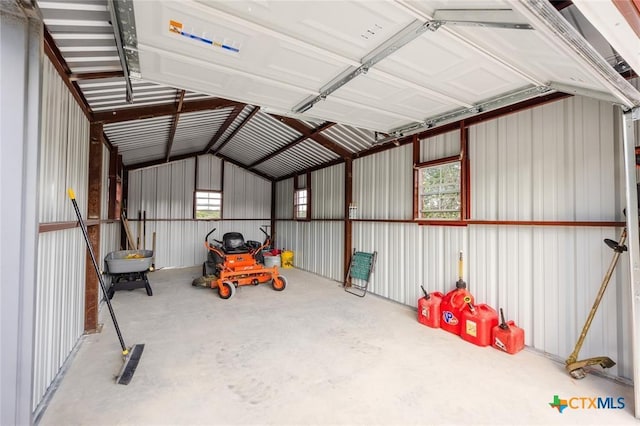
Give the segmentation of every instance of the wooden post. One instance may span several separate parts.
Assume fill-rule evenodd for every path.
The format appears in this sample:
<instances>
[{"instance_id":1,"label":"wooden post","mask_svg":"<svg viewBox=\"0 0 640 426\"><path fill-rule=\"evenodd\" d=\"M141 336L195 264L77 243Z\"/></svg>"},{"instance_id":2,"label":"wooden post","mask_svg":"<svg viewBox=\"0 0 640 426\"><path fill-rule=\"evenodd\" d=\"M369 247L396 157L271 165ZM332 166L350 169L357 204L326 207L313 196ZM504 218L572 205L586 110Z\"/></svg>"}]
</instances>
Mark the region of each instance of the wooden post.
<instances>
[{"instance_id":1,"label":"wooden post","mask_svg":"<svg viewBox=\"0 0 640 426\"><path fill-rule=\"evenodd\" d=\"M88 192L87 196L88 204L87 219L99 220L97 224L87 226L87 231L92 248L96 257L96 261L100 264L101 253L100 252L100 224L102 185L102 158L103 142L102 137L103 131L103 127L101 123L91 123L90 128L88 186ZM86 257L85 280L85 314L84 329L85 333L95 333L98 329L98 312L99 290L99 281L94 269L90 255L87 249Z\"/></svg>"}]
</instances>

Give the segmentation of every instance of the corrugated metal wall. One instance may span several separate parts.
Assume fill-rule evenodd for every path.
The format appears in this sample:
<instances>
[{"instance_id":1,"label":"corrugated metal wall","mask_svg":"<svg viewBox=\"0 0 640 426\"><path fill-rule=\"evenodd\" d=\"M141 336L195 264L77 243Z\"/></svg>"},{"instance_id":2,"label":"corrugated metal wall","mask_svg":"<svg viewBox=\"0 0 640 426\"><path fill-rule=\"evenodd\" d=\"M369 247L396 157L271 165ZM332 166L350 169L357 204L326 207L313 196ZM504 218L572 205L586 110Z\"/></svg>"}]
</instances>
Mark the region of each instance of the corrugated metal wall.
<instances>
[{"instance_id":1,"label":"corrugated metal wall","mask_svg":"<svg viewBox=\"0 0 640 426\"><path fill-rule=\"evenodd\" d=\"M224 221L193 221L193 196L195 188L195 159L188 159L169 164L131 171L129 175L129 219L137 219L139 212L146 211L146 226L136 220L131 220L130 225L134 238L140 237L147 249L152 249L152 234L156 233L155 264L157 268L168 267L186 267L201 264L206 259L206 253L203 243L205 235L213 228L217 229L212 238L220 239L225 232L242 232L246 240L264 241L264 235L259 231L260 226L270 224L271 183L229 163L225 163L224 168L223 215ZM200 183L214 186L217 178L204 175L220 173L215 161L207 163L201 160L198 167ZM201 173L202 168L209 171Z\"/></svg>"},{"instance_id":2,"label":"corrugated metal wall","mask_svg":"<svg viewBox=\"0 0 640 426\"><path fill-rule=\"evenodd\" d=\"M621 168L620 141L614 137L619 123L615 122L616 110L609 104L579 96L470 127L470 151L472 194L472 218L482 220L612 221L623 220L621 200L623 189L619 174ZM502 227L469 226L469 248L470 278L476 285L471 287L480 300L501 307L527 331L527 344L561 358L569 355L589 311L613 254L602 242L604 238L617 239L622 229L591 227ZM627 266L622 262L609 286L581 353L581 358L607 354L619 363L607 373L631 378L630 336L625 329L629 319Z\"/></svg>"},{"instance_id":3,"label":"corrugated metal wall","mask_svg":"<svg viewBox=\"0 0 640 426\"><path fill-rule=\"evenodd\" d=\"M84 240L78 228L39 234L38 251L38 269L36 291L36 320L33 389L33 409L39 404L42 397L84 330L84 295L85 249ZM81 212L86 217L87 204L89 123L49 61L44 60L43 85L39 198L39 218L41 223L76 221L72 206L65 191L70 187L74 189Z\"/></svg>"},{"instance_id":4,"label":"corrugated metal wall","mask_svg":"<svg viewBox=\"0 0 640 426\"><path fill-rule=\"evenodd\" d=\"M478 302L504 308L507 316L517 321L526 331L526 344L562 359L569 356L613 254L601 241L605 238L617 239L622 229L607 227L590 227L470 225L466 227L420 226L408 223L356 222L353 226L353 246L364 251L378 250L378 264L371 282L372 292L415 307L421 283L430 291L450 290L457 279L457 252L464 251L466 279ZM470 145L472 220L622 221L621 159L615 109L610 105L593 100L575 97L470 127ZM362 218L387 219L410 219L411 215L410 147L399 148L354 161L354 196ZM627 378L631 378L632 364L628 326L630 314L627 264L624 256L609 287L581 353L581 357L609 355L619 364L607 373ZM456 132L421 143L421 162L458 153Z\"/></svg>"},{"instance_id":5,"label":"corrugated metal wall","mask_svg":"<svg viewBox=\"0 0 640 426\"><path fill-rule=\"evenodd\" d=\"M276 183L276 219L293 219L294 185L293 177Z\"/></svg>"},{"instance_id":6,"label":"corrugated metal wall","mask_svg":"<svg viewBox=\"0 0 640 426\"><path fill-rule=\"evenodd\" d=\"M345 186L344 182L345 176L345 168L344 164L339 164L334 166L316 171L311 174L312 186L311 194L312 200L312 208L311 213L313 219L340 219L344 218L344 194ZM293 204L289 205L292 209Z\"/></svg>"},{"instance_id":7,"label":"corrugated metal wall","mask_svg":"<svg viewBox=\"0 0 640 426\"><path fill-rule=\"evenodd\" d=\"M460 154L460 131L457 130L430 138L422 139L420 142L420 162L425 162L453 156Z\"/></svg>"},{"instance_id":8,"label":"corrugated metal wall","mask_svg":"<svg viewBox=\"0 0 640 426\"><path fill-rule=\"evenodd\" d=\"M344 221L316 221L306 222L289 220L276 222L277 236L277 248L294 251L294 266L301 269L341 282L342 280L344 244ZM283 274L286 275L286 270L282 270Z\"/></svg>"},{"instance_id":9,"label":"corrugated metal wall","mask_svg":"<svg viewBox=\"0 0 640 426\"><path fill-rule=\"evenodd\" d=\"M103 260L109 252L120 250L121 226L119 221L112 223L105 223L101 224L100 235L100 253L97 260L99 267L103 267ZM110 153L109 149L103 145L102 156L102 183L101 206L101 220L108 220L109 183L109 175ZM98 290L98 299L102 300L102 290ZM107 280L105 284L109 281Z\"/></svg>"},{"instance_id":10,"label":"corrugated metal wall","mask_svg":"<svg viewBox=\"0 0 640 426\"><path fill-rule=\"evenodd\" d=\"M223 214L225 219L270 219L271 215L271 182L264 179L230 163L226 163L224 169L224 183L225 189L223 195Z\"/></svg>"},{"instance_id":11,"label":"corrugated metal wall","mask_svg":"<svg viewBox=\"0 0 640 426\"><path fill-rule=\"evenodd\" d=\"M312 216L313 220L309 222L286 220L280 220L276 222L277 238L277 247L294 251L294 266L338 281L343 280L344 234L344 222L335 220L344 218L344 163L311 173ZM287 219L292 217L293 205L293 178L277 183L276 210L278 219Z\"/></svg>"},{"instance_id":12,"label":"corrugated metal wall","mask_svg":"<svg viewBox=\"0 0 640 426\"><path fill-rule=\"evenodd\" d=\"M197 178L196 189L203 190L211 190L218 191L222 190L222 160L219 158L212 155L197 156L197 164L198 174Z\"/></svg>"},{"instance_id":13,"label":"corrugated metal wall","mask_svg":"<svg viewBox=\"0 0 640 426\"><path fill-rule=\"evenodd\" d=\"M472 218L482 220L525 220L578 221L622 219L621 208L616 202L616 195L622 192L621 182L616 179L615 167L617 159L615 155L613 110L610 104L580 97L575 97L470 127L469 131L472 192Z\"/></svg>"},{"instance_id":14,"label":"corrugated metal wall","mask_svg":"<svg viewBox=\"0 0 640 426\"><path fill-rule=\"evenodd\" d=\"M413 153L411 145L407 145L358 159L353 162L353 200L358 210L357 219L410 219L412 215L413 183Z\"/></svg>"},{"instance_id":15,"label":"corrugated metal wall","mask_svg":"<svg viewBox=\"0 0 640 426\"><path fill-rule=\"evenodd\" d=\"M46 60L43 69L43 87L40 165L39 188L39 222L73 221L75 216L67 194L67 188L73 188L77 195L77 201L81 211L86 212L88 144L89 132L88 122L51 63Z\"/></svg>"}]
</instances>

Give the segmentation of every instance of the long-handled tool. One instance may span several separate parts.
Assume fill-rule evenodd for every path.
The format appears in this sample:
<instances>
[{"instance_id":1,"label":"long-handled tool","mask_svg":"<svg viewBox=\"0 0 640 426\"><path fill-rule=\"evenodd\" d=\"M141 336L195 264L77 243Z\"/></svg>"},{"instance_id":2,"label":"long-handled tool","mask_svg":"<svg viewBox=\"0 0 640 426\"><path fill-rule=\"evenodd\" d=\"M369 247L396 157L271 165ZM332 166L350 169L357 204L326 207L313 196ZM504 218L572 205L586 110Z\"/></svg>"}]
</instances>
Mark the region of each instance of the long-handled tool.
<instances>
[{"instance_id":1,"label":"long-handled tool","mask_svg":"<svg viewBox=\"0 0 640 426\"><path fill-rule=\"evenodd\" d=\"M608 270L605 275L593 305L574 349L571 354L565 362L565 368L574 379L583 379L586 375L584 367L595 365L599 365L603 368L612 368L616 363L608 357L604 356L590 358L583 360L577 360L578 354L583 344L585 338L601 301L620 256L628 248L624 245L627 235L627 231L625 227L618 242L609 239L605 239L605 244L614 250L614 255Z\"/></svg>"},{"instance_id":2,"label":"long-handled tool","mask_svg":"<svg viewBox=\"0 0 640 426\"><path fill-rule=\"evenodd\" d=\"M94 252L90 243L85 223L82 217L77 204L74 191L68 188L68 195L72 202L77 217L94 267L100 283L119 341L122 349L122 353L124 360L123 366L116 379L116 383L125 385L129 384L134 374L144 349L144 344L136 344L130 348L126 347L124 340L117 322L115 314L109 298L107 294L107 289L95 258Z\"/></svg>"}]
</instances>

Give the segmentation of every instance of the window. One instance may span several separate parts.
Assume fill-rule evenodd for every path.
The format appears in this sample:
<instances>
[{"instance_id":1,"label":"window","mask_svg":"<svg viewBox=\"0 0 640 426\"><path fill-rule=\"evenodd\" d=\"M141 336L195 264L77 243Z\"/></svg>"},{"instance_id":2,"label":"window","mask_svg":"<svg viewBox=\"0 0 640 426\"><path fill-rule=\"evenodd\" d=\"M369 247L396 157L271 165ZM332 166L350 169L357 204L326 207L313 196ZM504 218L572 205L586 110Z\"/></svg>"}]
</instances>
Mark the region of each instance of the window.
<instances>
[{"instance_id":1,"label":"window","mask_svg":"<svg viewBox=\"0 0 640 426\"><path fill-rule=\"evenodd\" d=\"M295 191L294 198L294 211L295 219L308 219L308 194L306 189L300 189Z\"/></svg>"},{"instance_id":2,"label":"window","mask_svg":"<svg viewBox=\"0 0 640 426\"><path fill-rule=\"evenodd\" d=\"M417 219L436 220L461 220L461 161L451 161L449 162L423 166L418 168L418 215Z\"/></svg>"},{"instance_id":3,"label":"window","mask_svg":"<svg viewBox=\"0 0 640 426\"><path fill-rule=\"evenodd\" d=\"M195 219L220 219L222 216L222 192L216 191L195 191Z\"/></svg>"}]
</instances>

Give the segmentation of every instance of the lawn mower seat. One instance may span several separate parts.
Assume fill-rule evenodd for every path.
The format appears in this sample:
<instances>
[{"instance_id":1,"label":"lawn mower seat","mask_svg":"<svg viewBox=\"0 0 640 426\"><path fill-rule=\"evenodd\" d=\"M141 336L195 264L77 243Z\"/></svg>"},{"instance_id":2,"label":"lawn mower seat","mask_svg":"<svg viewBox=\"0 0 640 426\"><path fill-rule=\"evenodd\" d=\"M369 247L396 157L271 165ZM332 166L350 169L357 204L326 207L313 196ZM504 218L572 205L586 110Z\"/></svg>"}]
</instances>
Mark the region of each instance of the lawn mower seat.
<instances>
[{"instance_id":1,"label":"lawn mower seat","mask_svg":"<svg viewBox=\"0 0 640 426\"><path fill-rule=\"evenodd\" d=\"M228 254L236 254L249 253L250 249L245 243L244 238L242 234L237 232L231 232L223 234L223 251Z\"/></svg>"}]
</instances>

